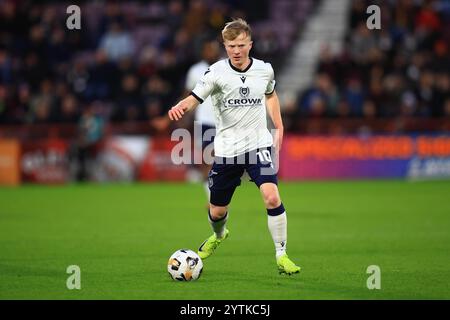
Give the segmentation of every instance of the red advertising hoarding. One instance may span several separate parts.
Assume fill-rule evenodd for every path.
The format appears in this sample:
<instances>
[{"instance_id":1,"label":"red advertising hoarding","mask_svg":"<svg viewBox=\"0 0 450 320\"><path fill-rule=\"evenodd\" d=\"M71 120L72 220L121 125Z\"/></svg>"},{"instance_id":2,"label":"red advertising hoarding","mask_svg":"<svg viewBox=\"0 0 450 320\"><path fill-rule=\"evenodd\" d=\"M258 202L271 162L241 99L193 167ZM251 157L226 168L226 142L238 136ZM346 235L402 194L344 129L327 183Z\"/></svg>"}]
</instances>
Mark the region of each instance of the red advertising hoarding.
<instances>
[{"instance_id":1,"label":"red advertising hoarding","mask_svg":"<svg viewBox=\"0 0 450 320\"><path fill-rule=\"evenodd\" d=\"M69 168L67 156L68 144L66 141L58 139L50 139L34 142L29 142L22 144L22 152L20 164L21 173L23 182L28 182L50 184L58 184L68 182L69 172Z\"/></svg>"},{"instance_id":2,"label":"red advertising hoarding","mask_svg":"<svg viewBox=\"0 0 450 320\"><path fill-rule=\"evenodd\" d=\"M450 136L443 136L375 136L363 138L354 136L340 137L314 136L316 137L286 136L280 159L280 177L285 180L321 179L370 178L450 178Z\"/></svg>"}]
</instances>

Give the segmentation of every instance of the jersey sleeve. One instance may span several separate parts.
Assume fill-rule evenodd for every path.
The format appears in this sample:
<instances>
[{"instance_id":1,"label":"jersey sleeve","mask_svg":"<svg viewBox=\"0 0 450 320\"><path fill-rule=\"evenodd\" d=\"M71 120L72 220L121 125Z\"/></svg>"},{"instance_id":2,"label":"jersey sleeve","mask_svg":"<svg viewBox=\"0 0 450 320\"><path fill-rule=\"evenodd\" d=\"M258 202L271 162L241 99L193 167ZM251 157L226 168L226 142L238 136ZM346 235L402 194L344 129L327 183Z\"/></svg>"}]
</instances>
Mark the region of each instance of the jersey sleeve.
<instances>
[{"instance_id":1,"label":"jersey sleeve","mask_svg":"<svg viewBox=\"0 0 450 320\"><path fill-rule=\"evenodd\" d=\"M210 69L208 69L200 79L195 86L191 93L197 100L201 103L211 94L214 88L215 82L214 72Z\"/></svg>"},{"instance_id":2,"label":"jersey sleeve","mask_svg":"<svg viewBox=\"0 0 450 320\"><path fill-rule=\"evenodd\" d=\"M276 84L276 82L274 78L274 71L270 63L267 63L268 68L269 80L266 89L265 93L266 95L270 95L274 92Z\"/></svg>"}]
</instances>

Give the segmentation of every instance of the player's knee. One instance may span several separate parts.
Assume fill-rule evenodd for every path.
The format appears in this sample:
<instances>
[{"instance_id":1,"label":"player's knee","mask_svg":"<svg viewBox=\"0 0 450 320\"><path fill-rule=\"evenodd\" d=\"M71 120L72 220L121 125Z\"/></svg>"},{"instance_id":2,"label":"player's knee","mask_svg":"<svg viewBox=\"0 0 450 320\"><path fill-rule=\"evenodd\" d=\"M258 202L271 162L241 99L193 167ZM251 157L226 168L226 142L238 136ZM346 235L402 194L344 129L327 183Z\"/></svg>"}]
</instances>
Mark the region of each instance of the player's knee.
<instances>
[{"instance_id":1,"label":"player's knee","mask_svg":"<svg viewBox=\"0 0 450 320\"><path fill-rule=\"evenodd\" d=\"M222 218L226 215L227 211L227 207L225 206L217 206L210 204L210 215L213 220L218 220Z\"/></svg>"},{"instance_id":2,"label":"player's knee","mask_svg":"<svg viewBox=\"0 0 450 320\"><path fill-rule=\"evenodd\" d=\"M264 195L264 200L266 207L271 209L280 206L281 202L281 200L277 193L273 192Z\"/></svg>"}]
</instances>

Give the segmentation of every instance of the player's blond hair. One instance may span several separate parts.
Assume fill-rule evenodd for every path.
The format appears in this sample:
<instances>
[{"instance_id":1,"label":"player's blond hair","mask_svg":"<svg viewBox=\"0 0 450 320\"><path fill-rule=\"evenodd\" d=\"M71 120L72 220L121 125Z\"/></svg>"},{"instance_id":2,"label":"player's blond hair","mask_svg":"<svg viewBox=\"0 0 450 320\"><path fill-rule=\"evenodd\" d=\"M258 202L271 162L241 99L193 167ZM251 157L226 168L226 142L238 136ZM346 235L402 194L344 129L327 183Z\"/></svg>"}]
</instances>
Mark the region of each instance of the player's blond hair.
<instances>
[{"instance_id":1,"label":"player's blond hair","mask_svg":"<svg viewBox=\"0 0 450 320\"><path fill-rule=\"evenodd\" d=\"M244 33L251 38L251 30L250 26L246 21L241 18L237 18L239 19L234 19L226 24L223 30L222 31L222 37L224 41L229 40L227 41L232 41L236 39L241 33Z\"/></svg>"}]
</instances>

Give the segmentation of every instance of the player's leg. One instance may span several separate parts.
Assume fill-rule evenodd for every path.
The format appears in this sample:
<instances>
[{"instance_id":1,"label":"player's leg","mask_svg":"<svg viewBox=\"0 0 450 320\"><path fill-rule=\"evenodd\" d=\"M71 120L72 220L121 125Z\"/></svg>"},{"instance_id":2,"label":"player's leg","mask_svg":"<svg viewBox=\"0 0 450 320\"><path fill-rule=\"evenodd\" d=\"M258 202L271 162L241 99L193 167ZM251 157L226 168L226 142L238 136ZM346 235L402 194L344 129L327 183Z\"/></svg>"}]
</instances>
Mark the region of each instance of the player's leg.
<instances>
[{"instance_id":1,"label":"player's leg","mask_svg":"<svg viewBox=\"0 0 450 320\"><path fill-rule=\"evenodd\" d=\"M224 240L228 237L229 231L226 227L226 223L228 219L228 205L220 206L210 204L210 208L208 211L208 220L213 230L213 234L204 241L199 247L198 251L198 255L203 259L208 258L217 248L222 242ZM211 193L214 194L214 192Z\"/></svg>"},{"instance_id":2,"label":"player's leg","mask_svg":"<svg viewBox=\"0 0 450 320\"><path fill-rule=\"evenodd\" d=\"M275 245L276 254L276 258L278 258L286 253L287 235L287 220L286 213L284 207L281 202L278 189L276 184L268 182L269 183L263 183L259 188L267 211L268 219L268 227Z\"/></svg>"},{"instance_id":3,"label":"player's leg","mask_svg":"<svg viewBox=\"0 0 450 320\"><path fill-rule=\"evenodd\" d=\"M215 235L218 239L224 238L226 229L225 226L228 219L228 206L218 206L211 204L208 213L208 219L211 225Z\"/></svg>"},{"instance_id":4,"label":"player's leg","mask_svg":"<svg viewBox=\"0 0 450 320\"><path fill-rule=\"evenodd\" d=\"M257 152L260 154L264 154L264 156L258 156L254 159L256 163L250 163L246 169L252 180L259 187L267 211L268 219L268 227L275 246L277 264L280 272L281 273L291 274L299 272L300 268L293 263L288 257L286 253L287 239L287 215L279 194L277 173L272 164L271 156L266 153Z\"/></svg>"},{"instance_id":5,"label":"player's leg","mask_svg":"<svg viewBox=\"0 0 450 320\"><path fill-rule=\"evenodd\" d=\"M214 233L201 244L198 250L199 256L203 259L209 257L228 236L229 232L226 228L226 223L228 219L228 206L235 190L238 185L240 185L240 178L244 170L238 166L214 163L209 175L210 201L210 208L208 212L208 220L212 228Z\"/></svg>"},{"instance_id":6,"label":"player's leg","mask_svg":"<svg viewBox=\"0 0 450 320\"><path fill-rule=\"evenodd\" d=\"M274 243L276 252L276 260L280 273L292 274L300 272L300 267L296 266L288 257L286 252L287 242L287 217L285 209L280 198L277 185L269 182L270 183L264 183L259 187L267 210L268 218L268 227Z\"/></svg>"}]
</instances>

